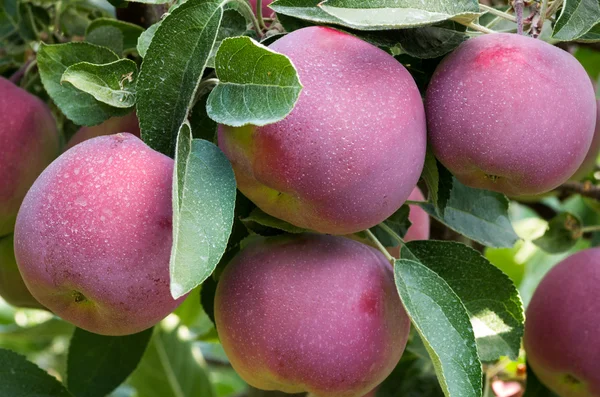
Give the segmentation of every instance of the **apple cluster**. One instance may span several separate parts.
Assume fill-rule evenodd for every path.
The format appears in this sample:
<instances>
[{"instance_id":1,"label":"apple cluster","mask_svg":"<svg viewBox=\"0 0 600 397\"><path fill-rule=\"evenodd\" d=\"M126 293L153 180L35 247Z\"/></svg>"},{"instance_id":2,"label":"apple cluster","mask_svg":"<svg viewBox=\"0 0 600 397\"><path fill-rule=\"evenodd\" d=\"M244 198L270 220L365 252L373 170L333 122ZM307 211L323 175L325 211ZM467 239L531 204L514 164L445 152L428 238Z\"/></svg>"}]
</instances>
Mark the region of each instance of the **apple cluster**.
<instances>
[{"instance_id":1,"label":"apple cluster","mask_svg":"<svg viewBox=\"0 0 600 397\"><path fill-rule=\"evenodd\" d=\"M586 174L598 153L597 105L592 85L584 69L570 54L540 40L509 34L487 34L466 41L438 66L423 100L412 75L390 54L352 35L327 27L307 27L293 32L274 42L270 48L291 58L304 88L293 111L283 120L266 126L218 127L218 144L233 166L239 190L266 213L304 229L306 233L254 239L230 262L220 277L215 298L215 319L221 342L235 370L253 387L290 393L309 392L322 397L357 397L369 393L391 373L404 351L411 323L396 290L392 265L382 253L353 235L385 221L407 201L426 200L417 184L423 169L428 143L437 159L466 185L515 196L540 194L552 190L577 174ZM174 310L183 298L173 299L169 290L169 262L172 243L172 195L173 160L142 143L135 113L78 131L58 158L59 136L51 112L38 98L0 78L0 181L0 294L14 305L44 308L88 331L106 335L128 335L151 327ZM529 308L525 343L533 369L563 397L600 396L600 378L595 366L600 354L598 305L571 309L591 300L600 279L600 250L589 250L567 259L544 279ZM407 240L429 239L429 217L421 208L411 205Z\"/></svg>"}]
</instances>

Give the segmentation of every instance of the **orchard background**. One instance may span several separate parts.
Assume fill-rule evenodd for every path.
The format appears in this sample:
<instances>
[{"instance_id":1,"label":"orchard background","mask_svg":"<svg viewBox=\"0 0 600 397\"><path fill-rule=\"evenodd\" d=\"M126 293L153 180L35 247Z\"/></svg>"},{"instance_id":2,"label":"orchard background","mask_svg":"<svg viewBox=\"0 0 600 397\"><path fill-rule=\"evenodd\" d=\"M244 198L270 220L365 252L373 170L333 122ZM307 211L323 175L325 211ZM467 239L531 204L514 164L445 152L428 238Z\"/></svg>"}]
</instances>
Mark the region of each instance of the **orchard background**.
<instances>
[{"instance_id":1,"label":"orchard background","mask_svg":"<svg viewBox=\"0 0 600 397\"><path fill-rule=\"evenodd\" d=\"M281 392L255 389L279 373L280 390L312 391L312 395L361 397L382 380L369 396L535 397L559 396L600 396L600 308L596 291L600 276L600 253L590 249L600 243L599 140L591 140L598 115L593 90L600 80L600 0L433 1L279 0L272 3L240 0L127 1L115 0L2 0L0 16L0 296L0 396L145 397L283 396ZM347 307L354 291L374 293L360 302L382 322L355 336L364 342L342 350L345 340L333 341L331 329L350 335L365 324ZM253 332L261 332L265 346L284 335L289 345L272 368L246 358L276 348L256 345ZM524 315L542 278L568 256L572 259L550 276L527 318L536 323L526 327ZM311 171L294 190L279 191L298 169ZM278 297L282 306L299 297L294 314L277 313ZM367 154L332 162L338 153L353 153L353 143ZM107 240L85 238L103 228L108 218ZM474 68L471 56L494 72ZM380 357L364 354L381 343ZM347 237L310 236L311 231ZM340 148L339 136L353 137ZM59 178L72 172L75 183ZM292 269L272 279L277 269ZM310 383L326 382L327 391Z\"/></svg>"}]
</instances>

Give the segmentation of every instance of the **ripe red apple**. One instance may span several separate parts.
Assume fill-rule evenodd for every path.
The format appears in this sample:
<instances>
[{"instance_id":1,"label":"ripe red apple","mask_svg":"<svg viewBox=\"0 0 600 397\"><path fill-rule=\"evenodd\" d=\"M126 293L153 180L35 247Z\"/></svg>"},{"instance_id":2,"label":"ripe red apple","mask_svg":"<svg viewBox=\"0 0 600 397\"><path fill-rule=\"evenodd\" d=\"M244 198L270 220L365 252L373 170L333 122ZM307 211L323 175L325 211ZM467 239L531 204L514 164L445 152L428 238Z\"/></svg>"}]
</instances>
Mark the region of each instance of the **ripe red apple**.
<instances>
[{"instance_id":1,"label":"ripe red apple","mask_svg":"<svg viewBox=\"0 0 600 397\"><path fill-rule=\"evenodd\" d=\"M300 227L331 234L351 234L374 226L393 214L405 201L418 181L424 162L426 139L426 129L423 105L417 86L407 70L389 54L353 36L325 27L309 27L292 32L272 44L269 48L286 55L293 61L304 87L294 110L282 121L262 127L250 126L236 128L220 125L219 130L219 146L232 162L240 191L265 212Z\"/></svg>"},{"instance_id":2,"label":"ripe red apple","mask_svg":"<svg viewBox=\"0 0 600 397\"><path fill-rule=\"evenodd\" d=\"M570 179L573 180L581 180L589 174L595 169L596 165L597 158L600 152L600 99L597 102L597 109L596 126L593 139L589 150L583 162L579 168L575 173Z\"/></svg>"},{"instance_id":3,"label":"ripe red apple","mask_svg":"<svg viewBox=\"0 0 600 397\"><path fill-rule=\"evenodd\" d=\"M600 357L600 301L598 297L598 287L600 283L600 248L593 248L576 253L555 266L544 278L537 288L527 309L524 342L528 362L540 381L562 397L600 397L600 372L597 367Z\"/></svg>"},{"instance_id":4,"label":"ripe red apple","mask_svg":"<svg viewBox=\"0 0 600 397\"><path fill-rule=\"evenodd\" d=\"M77 144L92 138L100 136L111 135L118 133L130 133L140 138L140 129L138 120L135 112L132 112L127 115L120 117L114 117L109 119L98 125L90 127L85 126L79 129L68 142L66 149L69 149Z\"/></svg>"},{"instance_id":5,"label":"ripe red apple","mask_svg":"<svg viewBox=\"0 0 600 397\"><path fill-rule=\"evenodd\" d=\"M234 368L242 378L252 386L267 390L278 390L288 393L310 392L321 397L360 397L372 390L388 376L400 359L409 334L410 322L397 294L391 265L380 252L364 244L342 237L306 234L262 239L248 246L226 267L218 283L215 300L215 319L221 342Z\"/></svg>"},{"instance_id":6,"label":"ripe red apple","mask_svg":"<svg viewBox=\"0 0 600 397\"><path fill-rule=\"evenodd\" d=\"M19 212L15 230L15 252L18 265L26 285L37 300L60 317L90 332L107 335L123 335L139 332L152 326L174 310L181 301L172 299L169 288L169 263L172 244L172 208L171 199L173 160L151 149L131 134L117 134L90 139L65 152L46 169L30 189Z\"/></svg>"},{"instance_id":7,"label":"ripe red apple","mask_svg":"<svg viewBox=\"0 0 600 397\"><path fill-rule=\"evenodd\" d=\"M593 88L587 73L575 58L568 53L543 41L516 34L487 34L466 41L444 60L435 71L427 91L426 104L429 140L436 156L461 182L469 186L497 191L511 196L534 195L549 191L569 179L581 165L590 147L596 120L596 102Z\"/></svg>"},{"instance_id":8,"label":"ripe red apple","mask_svg":"<svg viewBox=\"0 0 600 397\"><path fill-rule=\"evenodd\" d=\"M44 308L31 294L24 283L18 268L14 254L13 247L13 236L9 235L0 239L0 295L6 302L15 307L32 308Z\"/></svg>"},{"instance_id":9,"label":"ripe red apple","mask_svg":"<svg viewBox=\"0 0 600 397\"><path fill-rule=\"evenodd\" d=\"M56 128L55 121L48 107L40 99L15 85L7 79L0 77L0 236L4 236L12 233L15 221L20 205L28 190L38 176L51 161L59 154L59 138Z\"/></svg>"}]
</instances>

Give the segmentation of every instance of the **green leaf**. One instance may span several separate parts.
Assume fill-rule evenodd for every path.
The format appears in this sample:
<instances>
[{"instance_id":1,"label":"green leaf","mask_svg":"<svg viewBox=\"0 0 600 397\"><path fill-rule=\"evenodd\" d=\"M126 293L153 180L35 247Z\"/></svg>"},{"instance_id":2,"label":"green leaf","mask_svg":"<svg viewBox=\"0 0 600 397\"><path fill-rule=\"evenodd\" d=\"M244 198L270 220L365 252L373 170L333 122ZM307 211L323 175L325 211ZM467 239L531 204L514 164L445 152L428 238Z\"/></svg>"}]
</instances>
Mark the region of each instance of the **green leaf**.
<instances>
[{"instance_id":1,"label":"green leaf","mask_svg":"<svg viewBox=\"0 0 600 397\"><path fill-rule=\"evenodd\" d=\"M223 13L221 2L201 0L190 0L177 8L165 18L157 29L145 55L141 68L137 86L137 112L144 141L154 149L168 155L174 154L178 131L194 104L195 94L214 44Z\"/></svg>"},{"instance_id":2,"label":"green leaf","mask_svg":"<svg viewBox=\"0 0 600 397\"><path fill-rule=\"evenodd\" d=\"M230 37L241 36L247 31L247 22L243 15L239 12L233 9L229 9L224 11L223 17L219 29L216 41L206 67L215 68L215 57L220 46L223 40Z\"/></svg>"},{"instance_id":3,"label":"green leaf","mask_svg":"<svg viewBox=\"0 0 600 397\"><path fill-rule=\"evenodd\" d=\"M428 147L426 153L425 162L421 177L426 184L429 195L429 200L438 214L443 214L446 205L451 193L453 181L453 177L447 169L440 163L436 159L430 147Z\"/></svg>"},{"instance_id":4,"label":"green leaf","mask_svg":"<svg viewBox=\"0 0 600 397\"><path fill-rule=\"evenodd\" d=\"M394 231L398 236L403 238L411 225L409 218L410 208L407 204L403 206L382 223L384 224ZM372 232L385 247L395 247L399 245L398 241L390 236L390 234L380 226L376 226L370 229Z\"/></svg>"},{"instance_id":5,"label":"green leaf","mask_svg":"<svg viewBox=\"0 0 600 397\"><path fill-rule=\"evenodd\" d=\"M108 47L113 49L113 46L121 50L119 51L114 51L118 54L135 50L137 45L138 39L145 30L137 25L109 18L98 18L91 22L86 31L86 41L95 44Z\"/></svg>"},{"instance_id":6,"label":"green leaf","mask_svg":"<svg viewBox=\"0 0 600 397\"><path fill-rule=\"evenodd\" d=\"M580 37L576 40L577 42L588 43L595 43L600 42L600 24L597 24L590 30L584 35Z\"/></svg>"},{"instance_id":7,"label":"green leaf","mask_svg":"<svg viewBox=\"0 0 600 397\"><path fill-rule=\"evenodd\" d=\"M145 57L146 53L155 34L157 30L162 22L162 20L154 24L149 27L139 36L137 44L137 51L141 57Z\"/></svg>"},{"instance_id":8,"label":"green leaf","mask_svg":"<svg viewBox=\"0 0 600 397\"><path fill-rule=\"evenodd\" d=\"M376 394L372 397L443 397L444 393L441 389L434 372L433 365L426 352L424 357L416 354L411 351L410 342L403 354L399 363L392 372L377 389ZM421 344L419 336L415 334L412 339L418 340Z\"/></svg>"},{"instance_id":9,"label":"green leaf","mask_svg":"<svg viewBox=\"0 0 600 397\"><path fill-rule=\"evenodd\" d=\"M420 335L433 362L438 379L446 396L480 397L482 393L482 369L478 356L475 338L467 310L458 297L446 282L434 272L417 260L401 259L395 262L394 271L397 289L414 327ZM401 258L411 258L410 251L403 247Z\"/></svg>"},{"instance_id":10,"label":"green leaf","mask_svg":"<svg viewBox=\"0 0 600 397\"><path fill-rule=\"evenodd\" d=\"M303 233L307 232L308 230L296 226L267 214L258 208L254 208L248 216L241 220L246 224L252 222L254 222L260 225L284 231L290 233L296 234Z\"/></svg>"},{"instance_id":11,"label":"green leaf","mask_svg":"<svg viewBox=\"0 0 600 397\"><path fill-rule=\"evenodd\" d=\"M173 190L173 244L170 263L171 293L176 299L184 295L200 284L211 275L225 251L232 228L236 193L236 183L232 167L228 160L218 147L208 141L192 138L190 127L186 122L182 127L177 144Z\"/></svg>"},{"instance_id":12,"label":"green leaf","mask_svg":"<svg viewBox=\"0 0 600 397\"><path fill-rule=\"evenodd\" d=\"M86 62L77 63L68 67L63 74L61 81L62 86L66 81L78 89L93 96L96 100L116 108L131 108L135 103L135 80L137 76L137 66L134 61L127 59L121 59L110 63L98 65Z\"/></svg>"},{"instance_id":13,"label":"green leaf","mask_svg":"<svg viewBox=\"0 0 600 397\"><path fill-rule=\"evenodd\" d=\"M214 278L210 277L205 280L206 281L202 284L202 288L200 294L200 303L204 311L209 317L213 324L216 324L215 320L214 309L214 301L216 292L217 284Z\"/></svg>"},{"instance_id":14,"label":"green leaf","mask_svg":"<svg viewBox=\"0 0 600 397\"><path fill-rule=\"evenodd\" d=\"M241 126L249 124L261 126L282 120L291 112L299 97L302 87L295 69L291 61L286 56L277 53L247 37L226 38L221 45L215 59L217 75L220 81L210 94L207 103L207 114L218 123L234 126Z\"/></svg>"},{"instance_id":15,"label":"green leaf","mask_svg":"<svg viewBox=\"0 0 600 397\"><path fill-rule=\"evenodd\" d=\"M323 1L321 0L277 0L270 4L270 7L279 15L284 15L317 23L338 24L342 24L342 21L335 17L327 13L317 6Z\"/></svg>"},{"instance_id":16,"label":"green leaf","mask_svg":"<svg viewBox=\"0 0 600 397\"><path fill-rule=\"evenodd\" d=\"M186 397L190 396L207 397L214 397L214 392L207 376L202 355L198 346L179 337L178 328L165 330L162 325L155 327L155 331L150 343L138 367L127 382L136 388L139 396L148 397Z\"/></svg>"},{"instance_id":17,"label":"green leaf","mask_svg":"<svg viewBox=\"0 0 600 397\"><path fill-rule=\"evenodd\" d=\"M544 385L541 382L532 370L530 365L527 365L527 377L526 375L527 382L525 392L523 397L559 397L551 391Z\"/></svg>"},{"instance_id":18,"label":"green leaf","mask_svg":"<svg viewBox=\"0 0 600 397\"><path fill-rule=\"evenodd\" d=\"M512 247L519 239L511 224L508 214L509 200L503 195L495 192L467 187L454 178L449 199L441 216L431 204L424 203L419 205L430 215L450 228L477 242L490 247Z\"/></svg>"},{"instance_id":19,"label":"green leaf","mask_svg":"<svg viewBox=\"0 0 600 397\"><path fill-rule=\"evenodd\" d=\"M596 51L592 49L587 47L579 46L575 51L573 55L582 65L590 76L595 82L600 76L600 51Z\"/></svg>"},{"instance_id":20,"label":"green leaf","mask_svg":"<svg viewBox=\"0 0 600 397\"><path fill-rule=\"evenodd\" d=\"M471 22L480 16L478 1L474 0L443 0L426 2L419 0L374 0L366 2L361 0L327 0L320 4L322 10L340 20L346 26L361 30L371 30L402 29L430 25L448 20Z\"/></svg>"},{"instance_id":21,"label":"green leaf","mask_svg":"<svg viewBox=\"0 0 600 397\"><path fill-rule=\"evenodd\" d=\"M548 225L548 228L543 236L533 241L533 243L549 253L555 254L564 252L571 249L583 235L581 220L575 215L569 212L565 212L558 215L551 220Z\"/></svg>"},{"instance_id":22,"label":"green leaf","mask_svg":"<svg viewBox=\"0 0 600 397\"><path fill-rule=\"evenodd\" d=\"M600 1L596 0L565 0L561 13L553 29L552 38L563 41L570 41L575 40L583 36L600 23Z\"/></svg>"},{"instance_id":23,"label":"green leaf","mask_svg":"<svg viewBox=\"0 0 600 397\"><path fill-rule=\"evenodd\" d=\"M414 241L406 244L409 250L420 262L445 280L460 299L469 313L477 342L479 356L482 361L491 362L503 356L507 356L514 360L518 358L524 326L524 309L517 288L511 280L477 251L461 243L446 241Z\"/></svg>"},{"instance_id":24,"label":"green leaf","mask_svg":"<svg viewBox=\"0 0 600 397\"><path fill-rule=\"evenodd\" d=\"M217 144L217 139L218 125L208 115L206 111L206 105L208 98L208 92L200 98L193 107L189 120L192 131L193 138L203 139Z\"/></svg>"},{"instance_id":25,"label":"green leaf","mask_svg":"<svg viewBox=\"0 0 600 397\"><path fill-rule=\"evenodd\" d=\"M59 381L22 356L9 350L0 349L0 395L4 396L25 397L33 396L38 397L73 397Z\"/></svg>"},{"instance_id":26,"label":"green leaf","mask_svg":"<svg viewBox=\"0 0 600 397\"><path fill-rule=\"evenodd\" d=\"M61 85L61 78L68 67L81 62L86 62L94 64L105 64L117 61L118 57L115 53L106 48L87 43L77 42L72 42L64 44L50 45L41 44L37 57L38 66L42 82L46 91L63 113L76 124L89 126L96 125L111 117L124 115L130 112L130 109L112 107L97 100L91 95L76 88L69 84Z\"/></svg>"},{"instance_id":27,"label":"green leaf","mask_svg":"<svg viewBox=\"0 0 600 397\"><path fill-rule=\"evenodd\" d=\"M104 336L91 333L82 329L76 328L70 343L67 366L67 384L70 391L77 397L104 397L115 389L134 371L142 357L152 334L152 328L136 334L124 336Z\"/></svg>"}]
</instances>

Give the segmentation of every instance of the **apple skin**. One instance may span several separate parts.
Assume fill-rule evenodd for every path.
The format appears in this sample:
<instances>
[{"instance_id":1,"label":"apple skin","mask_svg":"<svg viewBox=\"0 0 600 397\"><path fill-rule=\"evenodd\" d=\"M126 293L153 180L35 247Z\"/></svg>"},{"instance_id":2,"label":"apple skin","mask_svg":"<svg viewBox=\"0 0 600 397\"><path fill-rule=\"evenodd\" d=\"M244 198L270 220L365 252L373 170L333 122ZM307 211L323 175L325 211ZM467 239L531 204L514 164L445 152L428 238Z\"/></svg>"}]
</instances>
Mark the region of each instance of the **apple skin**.
<instances>
[{"instance_id":1,"label":"apple skin","mask_svg":"<svg viewBox=\"0 0 600 397\"><path fill-rule=\"evenodd\" d=\"M267 6L272 3L273 0L262 0L262 16L265 17L269 17L275 12L270 8ZM256 13L257 5L257 0L249 0L251 6L253 11Z\"/></svg>"},{"instance_id":2,"label":"apple skin","mask_svg":"<svg viewBox=\"0 0 600 397\"><path fill-rule=\"evenodd\" d=\"M0 239L0 295L6 302L15 307L45 309L31 294L24 283L18 268L14 254L13 245L13 236L9 235Z\"/></svg>"},{"instance_id":3,"label":"apple skin","mask_svg":"<svg viewBox=\"0 0 600 397\"><path fill-rule=\"evenodd\" d=\"M26 285L36 299L57 315L83 329L102 335L124 335L139 332L152 326L173 311L183 301L172 299L169 288L169 263L172 244L172 213L171 188L174 163L172 159L151 149L131 134L118 134L90 139L65 152L46 169L28 192L18 215L15 231L15 253L18 265Z\"/></svg>"},{"instance_id":4,"label":"apple skin","mask_svg":"<svg viewBox=\"0 0 600 397\"><path fill-rule=\"evenodd\" d=\"M472 187L492 190L512 196L533 195L546 192L558 186L570 178L583 162L592 141L596 119L596 101L592 84L586 72L576 59L568 53L541 40L513 34L487 34L468 40L443 60L434 73L426 94L429 141L437 158L463 183Z\"/></svg>"},{"instance_id":5,"label":"apple skin","mask_svg":"<svg viewBox=\"0 0 600 397\"><path fill-rule=\"evenodd\" d=\"M80 128L69 141L65 150L67 150L76 145L82 142L95 137L115 134L120 133L130 133L140 138L140 131L139 122L134 111L124 116L111 118L98 125L90 127L85 126Z\"/></svg>"},{"instance_id":6,"label":"apple skin","mask_svg":"<svg viewBox=\"0 0 600 397\"><path fill-rule=\"evenodd\" d=\"M584 178L592 172L595 168L598 155L600 152L600 100L597 100L597 109L596 126L592 142L589 150L583 162L579 168L575 173L570 179L575 181L580 180Z\"/></svg>"},{"instance_id":7,"label":"apple skin","mask_svg":"<svg viewBox=\"0 0 600 397\"><path fill-rule=\"evenodd\" d=\"M600 283L600 248L591 248L572 255L555 266L544 278L537 288L527 309L525 327L524 342L528 363L541 381L561 397L600 397L600 372L597 367L600 357L600 302L598 298L598 287Z\"/></svg>"},{"instance_id":8,"label":"apple skin","mask_svg":"<svg viewBox=\"0 0 600 397\"><path fill-rule=\"evenodd\" d=\"M372 390L391 373L404 351L410 328L410 321L401 303L396 289L391 265L380 252L364 244L339 236L305 234L264 238L250 244L226 267L218 283L215 299L215 319L221 342L234 369L251 386L266 390L277 390L289 393L309 392L322 397L360 397Z\"/></svg>"},{"instance_id":9,"label":"apple skin","mask_svg":"<svg viewBox=\"0 0 600 397\"><path fill-rule=\"evenodd\" d=\"M59 153L59 137L54 119L48 107L40 99L17 86L5 78L0 77L0 217L0 237L12 234L16 217L22 201L30 187L38 176L56 157Z\"/></svg>"},{"instance_id":10,"label":"apple skin","mask_svg":"<svg viewBox=\"0 0 600 397\"><path fill-rule=\"evenodd\" d=\"M426 126L423 104L415 82L405 68L387 53L353 36L326 27L308 27L293 32L272 44L269 48L289 56L297 69L304 88L294 110L282 121L262 127L250 126L236 128L220 125L218 135L219 145L233 164L239 190L265 212L300 227L328 234L350 234L372 227L390 216L403 204L416 184L423 168L426 144Z\"/></svg>"}]
</instances>

